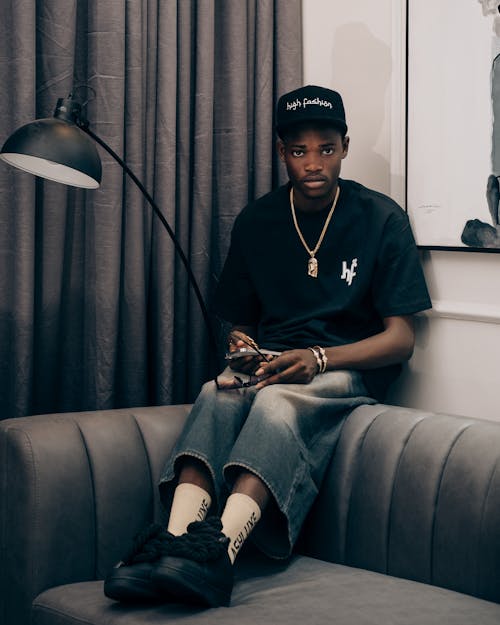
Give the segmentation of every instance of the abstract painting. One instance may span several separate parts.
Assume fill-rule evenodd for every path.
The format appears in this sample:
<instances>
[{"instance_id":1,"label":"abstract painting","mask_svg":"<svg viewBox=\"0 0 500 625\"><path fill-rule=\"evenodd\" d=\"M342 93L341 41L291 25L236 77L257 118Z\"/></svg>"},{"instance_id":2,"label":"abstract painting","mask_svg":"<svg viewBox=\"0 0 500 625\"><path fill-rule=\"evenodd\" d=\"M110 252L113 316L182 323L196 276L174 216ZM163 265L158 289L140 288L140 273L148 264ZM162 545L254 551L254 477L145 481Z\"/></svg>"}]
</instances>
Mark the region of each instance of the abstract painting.
<instances>
[{"instance_id":1,"label":"abstract painting","mask_svg":"<svg viewBox=\"0 0 500 625\"><path fill-rule=\"evenodd\" d=\"M418 245L424 247L487 251L500 251L500 2L488 0L435 0L431 3L414 0L408 0L407 125L407 208Z\"/></svg>"}]
</instances>

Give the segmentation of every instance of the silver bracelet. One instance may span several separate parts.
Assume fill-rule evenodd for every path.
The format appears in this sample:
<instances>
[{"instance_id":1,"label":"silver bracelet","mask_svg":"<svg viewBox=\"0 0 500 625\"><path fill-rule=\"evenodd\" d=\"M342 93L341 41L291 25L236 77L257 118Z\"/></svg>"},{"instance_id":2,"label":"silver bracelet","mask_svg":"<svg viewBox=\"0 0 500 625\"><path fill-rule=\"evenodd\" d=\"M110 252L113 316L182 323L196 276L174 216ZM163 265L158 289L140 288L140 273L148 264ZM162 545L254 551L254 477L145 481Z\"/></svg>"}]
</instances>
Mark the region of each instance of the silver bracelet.
<instances>
[{"instance_id":1,"label":"silver bracelet","mask_svg":"<svg viewBox=\"0 0 500 625\"><path fill-rule=\"evenodd\" d=\"M318 362L319 374L325 372L328 364L328 359L324 348L316 345L311 349L315 350L315 355L318 354L316 357Z\"/></svg>"},{"instance_id":2,"label":"silver bracelet","mask_svg":"<svg viewBox=\"0 0 500 625\"><path fill-rule=\"evenodd\" d=\"M315 357L317 366L317 370L316 373L321 373L323 364L320 351L317 347L308 347L307 349L312 352Z\"/></svg>"}]
</instances>

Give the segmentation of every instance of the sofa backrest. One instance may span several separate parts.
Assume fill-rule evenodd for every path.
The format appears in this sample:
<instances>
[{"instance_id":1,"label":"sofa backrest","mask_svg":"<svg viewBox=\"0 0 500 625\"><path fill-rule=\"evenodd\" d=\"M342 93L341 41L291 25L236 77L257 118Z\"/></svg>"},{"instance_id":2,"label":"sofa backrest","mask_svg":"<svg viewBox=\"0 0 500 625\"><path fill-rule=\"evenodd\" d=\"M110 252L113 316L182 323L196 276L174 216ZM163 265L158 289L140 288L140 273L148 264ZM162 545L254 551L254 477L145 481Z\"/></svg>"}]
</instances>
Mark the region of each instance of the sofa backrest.
<instances>
[{"instance_id":1,"label":"sofa backrest","mask_svg":"<svg viewBox=\"0 0 500 625\"><path fill-rule=\"evenodd\" d=\"M164 459L181 431L189 406L169 406L36 416L0 421L0 625L29 625L31 602L43 590L57 585L102 578L123 555L135 534L154 519L159 520L161 516L157 484Z\"/></svg>"},{"instance_id":2,"label":"sofa backrest","mask_svg":"<svg viewBox=\"0 0 500 625\"><path fill-rule=\"evenodd\" d=\"M500 423L435 414L389 406L376 405L357 408L347 419L325 481L302 535L301 550L315 557L448 588L500 603Z\"/></svg>"}]
</instances>

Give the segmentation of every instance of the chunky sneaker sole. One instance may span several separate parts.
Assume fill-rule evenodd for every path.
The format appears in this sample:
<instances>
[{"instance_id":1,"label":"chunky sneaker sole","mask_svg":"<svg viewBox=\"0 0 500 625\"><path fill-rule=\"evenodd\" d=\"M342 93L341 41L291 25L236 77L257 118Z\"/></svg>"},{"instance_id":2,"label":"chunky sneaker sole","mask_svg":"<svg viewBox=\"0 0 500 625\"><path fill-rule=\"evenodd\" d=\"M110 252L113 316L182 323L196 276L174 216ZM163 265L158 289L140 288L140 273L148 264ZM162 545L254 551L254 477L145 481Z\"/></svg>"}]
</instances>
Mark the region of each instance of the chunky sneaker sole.
<instances>
[{"instance_id":1,"label":"chunky sneaker sole","mask_svg":"<svg viewBox=\"0 0 500 625\"><path fill-rule=\"evenodd\" d=\"M233 585L233 568L226 551L221 557L216 560L201 562L182 557L170 556L165 556L155 563L151 575L151 581L160 594L169 596L173 601L209 607L229 606Z\"/></svg>"},{"instance_id":2,"label":"chunky sneaker sole","mask_svg":"<svg viewBox=\"0 0 500 625\"><path fill-rule=\"evenodd\" d=\"M148 562L129 565L119 565L114 568L104 581L104 594L109 598L123 602L154 602L164 600L157 592L151 581L151 573L153 568L153 564Z\"/></svg>"}]
</instances>

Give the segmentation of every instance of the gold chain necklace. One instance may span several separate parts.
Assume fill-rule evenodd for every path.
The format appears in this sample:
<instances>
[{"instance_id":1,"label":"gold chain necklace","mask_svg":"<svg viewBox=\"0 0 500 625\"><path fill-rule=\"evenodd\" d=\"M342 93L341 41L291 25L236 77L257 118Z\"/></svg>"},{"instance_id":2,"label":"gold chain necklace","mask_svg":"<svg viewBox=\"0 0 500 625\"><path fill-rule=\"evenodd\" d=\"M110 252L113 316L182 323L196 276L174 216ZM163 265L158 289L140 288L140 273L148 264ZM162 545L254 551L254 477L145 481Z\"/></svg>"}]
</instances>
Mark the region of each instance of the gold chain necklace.
<instances>
[{"instance_id":1,"label":"gold chain necklace","mask_svg":"<svg viewBox=\"0 0 500 625\"><path fill-rule=\"evenodd\" d=\"M293 198L293 186L290 190L290 204L294 225L301 242L309 255L308 266L308 271L307 269L308 276L316 278L318 275L318 262L315 256L321 245L336 206L340 192L340 186L338 185L334 199L330 210L325 222L321 233L314 249L310 249L307 244L298 225Z\"/></svg>"}]
</instances>

